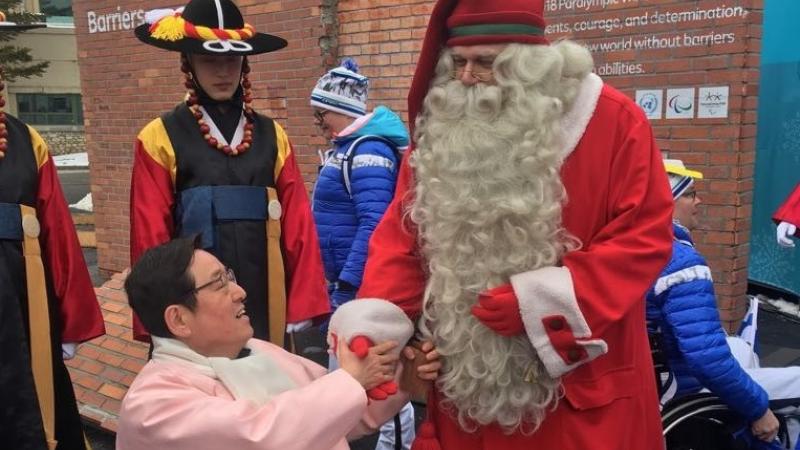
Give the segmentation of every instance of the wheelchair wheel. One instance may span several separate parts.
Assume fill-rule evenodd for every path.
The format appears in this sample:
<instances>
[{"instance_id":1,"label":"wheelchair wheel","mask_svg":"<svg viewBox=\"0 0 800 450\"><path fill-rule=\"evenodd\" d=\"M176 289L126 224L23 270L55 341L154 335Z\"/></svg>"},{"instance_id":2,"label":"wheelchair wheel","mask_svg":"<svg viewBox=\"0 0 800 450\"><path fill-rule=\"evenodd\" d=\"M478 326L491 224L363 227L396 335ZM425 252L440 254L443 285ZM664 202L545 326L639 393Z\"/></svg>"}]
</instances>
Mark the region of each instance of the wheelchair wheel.
<instances>
[{"instance_id":1,"label":"wheelchair wheel","mask_svg":"<svg viewBox=\"0 0 800 450\"><path fill-rule=\"evenodd\" d=\"M667 404L662 412L662 424L667 450L747 450L748 446L734 437L734 432L742 427L743 423L736 413L732 412L714 396L709 394L698 394L673 400Z\"/></svg>"}]
</instances>

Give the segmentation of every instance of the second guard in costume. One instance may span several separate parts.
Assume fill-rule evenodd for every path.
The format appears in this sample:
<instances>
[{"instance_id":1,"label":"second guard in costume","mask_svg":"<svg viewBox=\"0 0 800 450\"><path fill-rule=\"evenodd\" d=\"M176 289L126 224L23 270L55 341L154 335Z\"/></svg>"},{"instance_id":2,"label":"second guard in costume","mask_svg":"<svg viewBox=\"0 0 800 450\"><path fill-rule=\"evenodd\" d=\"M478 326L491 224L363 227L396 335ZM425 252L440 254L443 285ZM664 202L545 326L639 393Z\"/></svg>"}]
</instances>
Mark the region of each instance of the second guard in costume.
<instances>
[{"instance_id":1,"label":"second guard in costume","mask_svg":"<svg viewBox=\"0 0 800 450\"><path fill-rule=\"evenodd\" d=\"M136 36L145 43L164 49L179 52L188 95L185 102L151 122L140 132L136 141L131 191L131 258L134 263L145 250L175 237L198 233L202 234L203 246L235 272L238 281L248 294L248 308L256 337L282 345L285 330L293 331L309 325L311 319L329 312L318 242L305 186L286 133L277 122L253 110L248 56L279 50L288 44L280 37L256 32L252 25L246 23L236 5L231 0L193 0L182 10L158 10L147 13L146 22L135 30ZM146 335L137 318L134 324L136 338L143 339Z\"/></svg>"},{"instance_id":2,"label":"second guard in costume","mask_svg":"<svg viewBox=\"0 0 800 450\"><path fill-rule=\"evenodd\" d=\"M18 450L84 450L86 446L72 386L63 359L74 356L76 345L104 334L104 323L57 174L46 144L34 129L4 111L2 71L0 67L0 447ZM5 15L0 11L0 33L34 27L6 21Z\"/></svg>"}]
</instances>

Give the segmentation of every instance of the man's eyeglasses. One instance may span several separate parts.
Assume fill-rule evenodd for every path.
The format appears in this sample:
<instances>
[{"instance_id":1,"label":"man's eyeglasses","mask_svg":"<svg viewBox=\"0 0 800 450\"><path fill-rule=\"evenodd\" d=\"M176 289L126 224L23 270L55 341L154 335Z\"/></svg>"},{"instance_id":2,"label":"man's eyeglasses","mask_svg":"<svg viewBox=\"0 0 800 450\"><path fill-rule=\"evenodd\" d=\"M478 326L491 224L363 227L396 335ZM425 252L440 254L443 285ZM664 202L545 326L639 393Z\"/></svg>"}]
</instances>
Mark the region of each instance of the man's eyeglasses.
<instances>
[{"instance_id":1,"label":"man's eyeglasses","mask_svg":"<svg viewBox=\"0 0 800 450\"><path fill-rule=\"evenodd\" d=\"M314 110L313 115L316 121L320 123L323 122L325 115L326 115L331 111L325 110Z\"/></svg>"},{"instance_id":2,"label":"man's eyeglasses","mask_svg":"<svg viewBox=\"0 0 800 450\"><path fill-rule=\"evenodd\" d=\"M695 190L691 190L691 191L681 194L681 197L693 200L695 200L697 195L697 191Z\"/></svg>"},{"instance_id":3,"label":"man's eyeglasses","mask_svg":"<svg viewBox=\"0 0 800 450\"><path fill-rule=\"evenodd\" d=\"M229 268L226 268L225 271L221 272L219 276L212 280L206 283L196 287L190 292L193 294L197 293L201 290L211 286L215 284L215 283L219 285L215 289L221 289L227 286L231 282L236 283L236 278L233 270Z\"/></svg>"}]
</instances>

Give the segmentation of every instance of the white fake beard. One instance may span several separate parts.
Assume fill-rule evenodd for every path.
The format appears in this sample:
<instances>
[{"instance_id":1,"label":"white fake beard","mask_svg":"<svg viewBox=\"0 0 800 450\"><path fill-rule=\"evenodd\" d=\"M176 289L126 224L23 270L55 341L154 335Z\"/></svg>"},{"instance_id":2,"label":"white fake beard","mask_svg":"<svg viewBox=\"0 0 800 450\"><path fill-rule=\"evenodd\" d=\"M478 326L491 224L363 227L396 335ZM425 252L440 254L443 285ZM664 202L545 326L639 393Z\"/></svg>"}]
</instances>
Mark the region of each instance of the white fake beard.
<instances>
[{"instance_id":1,"label":"white fake beard","mask_svg":"<svg viewBox=\"0 0 800 450\"><path fill-rule=\"evenodd\" d=\"M422 248L430 273L424 300L423 332L433 339L444 363L437 383L446 408L466 431L474 431L478 425L498 424L507 432L533 433L545 418L548 409L557 407L561 380L550 377L526 335L503 337L483 325L470 313L480 292L508 282L511 275L559 264L564 253L581 245L562 228L561 215L566 196L559 174L563 159L558 136L565 103L570 105L576 91L574 80L570 86L560 83L562 59L557 58L558 49L536 47L533 56L542 63L541 78L524 83L499 77L497 86L481 84L470 87L449 78L449 54L443 54L434 84L425 100L425 111L418 122L416 151L410 159L416 175L415 199L409 211L411 220L418 225ZM555 57L542 58L539 49L557 53ZM508 46L515 52L529 51L528 46Z\"/></svg>"}]
</instances>

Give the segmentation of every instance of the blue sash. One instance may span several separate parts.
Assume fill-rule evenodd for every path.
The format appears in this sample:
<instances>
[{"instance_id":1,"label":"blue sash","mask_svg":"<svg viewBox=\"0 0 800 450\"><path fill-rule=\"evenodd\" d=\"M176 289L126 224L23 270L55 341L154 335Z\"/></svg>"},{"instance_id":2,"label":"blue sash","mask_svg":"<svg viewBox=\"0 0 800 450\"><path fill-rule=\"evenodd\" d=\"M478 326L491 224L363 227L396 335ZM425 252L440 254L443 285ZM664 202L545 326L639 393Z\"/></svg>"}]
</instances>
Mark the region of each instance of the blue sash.
<instances>
[{"instance_id":1,"label":"blue sash","mask_svg":"<svg viewBox=\"0 0 800 450\"><path fill-rule=\"evenodd\" d=\"M0 240L12 240L21 241L23 238L22 220L21 215L20 206L16 204L2 203L0 201Z\"/></svg>"},{"instance_id":2,"label":"blue sash","mask_svg":"<svg viewBox=\"0 0 800 450\"><path fill-rule=\"evenodd\" d=\"M226 221L265 221L267 217L267 188L256 186L200 186L181 191L178 196L175 218L180 237L197 234L201 235L202 248L207 249L214 249L216 245L214 229L215 224Z\"/></svg>"}]
</instances>

